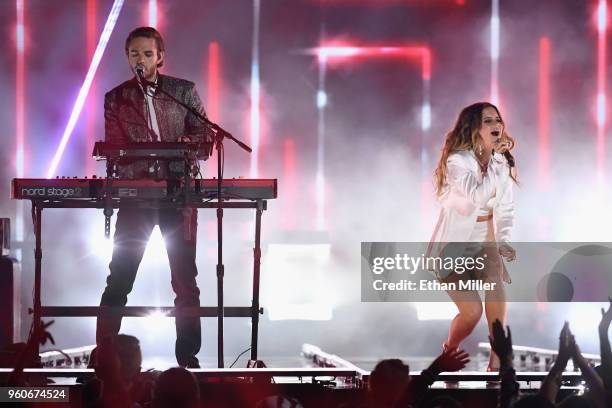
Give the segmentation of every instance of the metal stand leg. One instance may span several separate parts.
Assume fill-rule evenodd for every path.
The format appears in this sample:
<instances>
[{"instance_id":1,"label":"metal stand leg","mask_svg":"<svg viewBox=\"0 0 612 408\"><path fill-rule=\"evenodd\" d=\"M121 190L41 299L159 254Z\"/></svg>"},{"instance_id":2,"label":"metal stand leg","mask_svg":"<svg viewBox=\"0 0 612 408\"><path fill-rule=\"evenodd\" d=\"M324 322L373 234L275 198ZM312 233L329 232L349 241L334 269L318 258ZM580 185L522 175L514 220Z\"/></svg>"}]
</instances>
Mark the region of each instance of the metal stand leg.
<instances>
[{"instance_id":1,"label":"metal stand leg","mask_svg":"<svg viewBox=\"0 0 612 408\"><path fill-rule=\"evenodd\" d=\"M42 252L41 241L42 219L42 208L33 201L32 202L34 217L35 241L35 249L34 253L35 257L34 297L33 302L34 303L33 312L33 326L36 330L41 324L41 274ZM35 349L35 353L38 357L39 351L39 345L36 341Z\"/></svg>"},{"instance_id":2,"label":"metal stand leg","mask_svg":"<svg viewBox=\"0 0 612 408\"><path fill-rule=\"evenodd\" d=\"M217 208L218 226L218 250L217 279L217 296L218 300L217 307L218 337L218 368L224 368L224 291L223 287L224 271L224 266L222 262L222 226L223 208Z\"/></svg>"},{"instance_id":3,"label":"metal stand leg","mask_svg":"<svg viewBox=\"0 0 612 408\"><path fill-rule=\"evenodd\" d=\"M260 309L259 302L260 274L261 252L261 244L260 240L261 234L261 218L263 210L263 202L258 200L256 211L255 238L254 254L253 275L252 312L251 318L252 322L251 347L251 355L248 367L258 368L265 367L265 365L262 361L258 360L258 329Z\"/></svg>"},{"instance_id":4,"label":"metal stand leg","mask_svg":"<svg viewBox=\"0 0 612 408\"><path fill-rule=\"evenodd\" d=\"M216 269L217 279L217 312L218 334L218 368L224 368L224 290L223 285L224 275L223 252L223 207L222 186L223 136L217 133L216 147L217 151L217 209L217 265Z\"/></svg>"}]
</instances>

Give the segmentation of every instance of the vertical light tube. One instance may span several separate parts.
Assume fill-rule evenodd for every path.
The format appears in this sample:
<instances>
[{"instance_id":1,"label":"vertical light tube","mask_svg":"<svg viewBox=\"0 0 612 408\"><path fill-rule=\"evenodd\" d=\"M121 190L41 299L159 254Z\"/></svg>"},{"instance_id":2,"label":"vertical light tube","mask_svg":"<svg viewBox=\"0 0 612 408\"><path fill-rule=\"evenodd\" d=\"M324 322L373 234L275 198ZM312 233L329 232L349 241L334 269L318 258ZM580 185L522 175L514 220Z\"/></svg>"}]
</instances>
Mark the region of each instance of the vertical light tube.
<instances>
[{"instance_id":1,"label":"vertical light tube","mask_svg":"<svg viewBox=\"0 0 612 408\"><path fill-rule=\"evenodd\" d=\"M499 105L498 73L499 48L500 46L500 30L499 7L499 0L492 0L492 9L490 25L490 30L491 36L490 41L491 75L491 81L490 100L492 104Z\"/></svg>"},{"instance_id":2,"label":"vertical light tube","mask_svg":"<svg viewBox=\"0 0 612 408\"><path fill-rule=\"evenodd\" d=\"M325 204L326 200L324 164L325 152L325 111L327 103L327 96L325 86L326 71L327 59L325 55L318 55L318 80L317 103L318 120L317 125L317 156L316 167L315 190L315 230L325 230Z\"/></svg>"},{"instance_id":3,"label":"vertical light tube","mask_svg":"<svg viewBox=\"0 0 612 408\"><path fill-rule=\"evenodd\" d=\"M427 139L428 132L431 126L431 110L430 93L431 71L431 50L427 47L423 47L421 53L422 65L423 99L421 125L421 150L420 159L421 195L420 199L421 207L421 217L422 223L429 219L429 213L433 207L431 189L431 167L429 164L428 146Z\"/></svg>"},{"instance_id":4,"label":"vertical light tube","mask_svg":"<svg viewBox=\"0 0 612 408\"><path fill-rule=\"evenodd\" d=\"M148 3L147 24L150 27L157 27L158 23L158 13L157 0L149 0Z\"/></svg>"},{"instance_id":5,"label":"vertical light tube","mask_svg":"<svg viewBox=\"0 0 612 408\"><path fill-rule=\"evenodd\" d=\"M109 40L111 34L114 29L117 19L124 3L124 0L114 0L114 2L106 22L98 44L95 51L90 65L74 105L67 124L61 139L47 172L47 178L51 178L55 173L63 155L64 151L73 131L83 107L92 82L101 59Z\"/></svg>"},{"instance_id":6,"label":"vertical light tube","mask_svg":"<svg viewBox=\"0 0 612 408\"><path fill-rule=\"evenodd\" d=\"M549 180L549 171L550 145L549 141L550 131L550 40L546 37L541 37L539 44L539 64L538 87L538 169L538 185L541 191L548 188Z\"/></svg>"},{"instance_id":7,"label":"vertical light tube","mask_svg":"<svg viewBox=\"0 0 612 408\"><path fill-rule=\"evenodd\" d=\"M295 228L296 203L297 191L296 151L295 140L292 138L286 138L283 144L283 194L284 200L282 218L282 228L289 230Z\"/></svg>"},{"instance_id":8,"label":"vertical light tube","mask_svg":"<svg viewBox=\"0 0 612 408\"><path fill-rule=\"evenodd\" d=\"M597 165L597 177L600 184L604 181L605 163L605 135L607 120L606 78L607 72L606 67L607 61L607 41L606 37L607 33L607 0L599 0L597 15L598 36L597 49L597 94L596 99L597 121L596 161Z\"/></svg>"},{"instance_id":9,"label":"vertical light tube","mask_svg":"<svg viewBox=\"0 0 612 408\"><path fill-rule=\"evenodd\" d=\"M85 166L85 174L91 177L95 172L95 162L92 157L92 153L95 140L96 100L95 83L93 79L87 99L86 122ZM97 36L96 18L97 12L97 0L87 0L86 5L86 48L88 61L91 61L95 52Z\"/></svg>"},{"instance_id":10,"label":"vertical light tube","mask_svg":"<svg viewBox=\"0 0 612 408\"><path fill-rule=\"evenodd\" d=\"M260 18L260 0L253 0L253 30L252 53L251 73L250 94L251 102L250 121L251 143L252 150L250 164L250 177L257 178L259 173L258 162L260 139L260 84L259 61L259 40Z\"/></svg>"},{"instance_id":11,"label":"vertical light tube","mask_svg":"<svg viewBox=\"0 0 612 408\"><path fill-rule=\"evenodd\" d=\"M219 44L216 42L210 42L208 49L207 77L206 81L207 85L206 111L209 119L214 122L218 122L220 118L220 59ZM216 174L217 170L217 157L214 153L211 158L208 160L207 167L211 174Z\"/></svg>"},{"instance_id":12,"label":"vertical light tube","mask_svg":"<svg viewBox=\"0 0 612 408\"><path fill-rule=\"evenodd\" d=\"M207 113L210 119L214 122L219 121L219 104L220 82L220 63L219 44L216 42L210 42L208 49L207 89Z\"/></svg>"},{"instance_id":13,"label":"vertical light tube","mask_svg":"<svg viewBox=\"0 0 612 408\"><path fill-rule=\"evenodd\" d=\"M428 131L431 126L431 116L430 93L431 65L431 52L429 48L423 47L421 52L422 58L422 69L423 91L423 101L422 110L421 127L423 132Z\"/></svg>"},{"instance_id":14,"label":"vertical light tube","mask_svg":"<svg viewBox=\"0 0 612 408\"><path fill-rule=\"evenodd\" d=\"M15 153L15 172L17 178L23 178L25 170L25 103L24 99L25 97L25 0L16 0L16 65L15 98L16 144ZM16 214L15 237L17 241L23 241L24 237L24 200L17 200L16 207Z\"/></svg>"}]
</instances>

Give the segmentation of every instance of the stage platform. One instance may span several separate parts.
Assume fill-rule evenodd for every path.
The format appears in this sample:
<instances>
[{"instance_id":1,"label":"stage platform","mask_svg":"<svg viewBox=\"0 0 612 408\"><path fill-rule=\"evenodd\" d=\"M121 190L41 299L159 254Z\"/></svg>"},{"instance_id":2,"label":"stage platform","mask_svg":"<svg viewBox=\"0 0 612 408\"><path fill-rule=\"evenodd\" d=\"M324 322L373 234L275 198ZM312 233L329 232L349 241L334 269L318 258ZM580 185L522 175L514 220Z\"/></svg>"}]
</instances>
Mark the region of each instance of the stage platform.
<instances>
[{"instance_id":1,"label":"stage platform","mask_svg":"<svg viewBox=\"0 0 612 408\"><path fill-rule=\"evenodd\" d=\"M333 407L362 400L366 394L370 371L380 359L365 357L344 358L325 352L316 346L303 344L301 356L263 358L268 368L211 368L189 369L199 381L202 398L202 407L254 407L259 400L274 395L281 395L295 398L305 407ZM499 385L495 382L498 374L484 371L487 361L485 353L478 353L473 356L466 370L452 373L442 373L429 391L429 398L440 395L447 395L463 402L465 407L495 407ZM31 385L69 388L70 404L45 404L44 407L81 407L83 384L95 376L94 370L85 368L64 367L26 368L25 373ZM536 393L546 375L544 359L536 359L536 365L531 358L524 359L517 355L516 360L517 377L522 393ZM584 390L580 372L563 372L563 384L559 396L563 397L572 393L580 393ZM417 376L435 357L408 357L399 357L411 367L411 376ZM150 359L145 361L160 363L159 371L172 365L172 360ZM0 369L0 382L5 382L12 369ZM51 360L52 354L47 354L46 365L57 363L61 360ZM203 359L204 366L213 363L213 359ZM86 354L91 347L85 347L77 350ZM80 361L86 361L86 357L81 356ZM520 369L529 367L530 371Z\"/></svg>"},{"instance_id":2,"label":"stage platform","mask_svg":"<svg viewBox=\"0 0 612 408\"><path fill-rule=\"evenodd\" d=\"M368 373L364 375L354 370L327 368L266 368L262 369L194 369L190 370L199 380L202 399L201 407L227 408L240 407L254 407L257 402L271 395L281 395L297 399L304 407L335 408L342 404L360 401L365 397ZM461 372L459 373L442 373L439 380L431 388L429 396L447 395L463 402L465 407L495 407L498 385L488 385L486 379L495 380L496 373L476 372ZM95 375L92 369L26 369L26 373L32 384L38 386L69 387L70 404L45 403L44 407L82 407L83 382ZM520 372L516 374L520 381L522 393L536 393L546 373L538 372ZM581 390L581 385L562 386L559 396L563 397ZM563 375L564 380L577 384L581 381L579 374L571 372ZM0 372L0 381L5 380L11 370L3 368ZM456 383L447 383L442 380L459 381ZM420 373L415 371L410 374L416 376Z\"/></svg>"}]
</instances>

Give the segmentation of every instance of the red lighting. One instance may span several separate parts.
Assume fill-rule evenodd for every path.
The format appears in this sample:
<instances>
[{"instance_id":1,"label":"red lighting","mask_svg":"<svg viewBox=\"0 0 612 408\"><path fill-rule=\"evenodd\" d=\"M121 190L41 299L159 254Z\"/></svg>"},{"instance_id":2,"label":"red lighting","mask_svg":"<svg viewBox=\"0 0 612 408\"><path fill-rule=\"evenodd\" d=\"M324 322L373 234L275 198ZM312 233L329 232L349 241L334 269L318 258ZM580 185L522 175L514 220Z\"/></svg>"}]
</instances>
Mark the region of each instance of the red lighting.
<instances>
[{"instance_id":1,"label":"red lighting","mask_svg":"<svg viewBox=\"0 0 612 408\"><path fill-rule=\"evenodd\" d=\"M420 6L422 5L429 6L452 3L459 6L464 6L467 0L310 0L311 2L327 6L352 6L359 5L375 7L380 7L401 5L414 6Z\"/></svg>"},{"instance_id":2,"label":"red lighting","mask_svg":"<svg viewBox=\"0 0 612 408\"><path fill-rule=\"evenodd\" d=\"M431 76L432 57L430 48L425 45L385 46L359 46L346 44L342 44L336 41L331 41L319 47L307 50L307 54L316 55L319 61L323 61L328 65L332 65L345 62L348 60L354 60L370 58L374 57L379 58L395 58L416 59L423 65L421 66L423 80L429 80Z\"/></svg>"},{"instance_id":3,"label":"red lighting","mask_svg":"<svg viewBox=\"0 0 612 408\"><path fill-rule=\"evenodd\" d=\"M208 90L206 103L209 118L213 121L219 121L219 102L220 80L220 63L219 46L217 42L211 42L208 48L208 63L207 84Z\"/></svg>"},{"instance_id":4,"label":"red lighting","mask_svg":"<svg viewBox=\"0 0 612 408\"><path fill-rule=\"evenodd\" d=\"M596 159L598 176L604 175L605 161L605 133L607 118L606 84L607 44L607 0L600 0L597 11L598 23L597 61L597 87L596 104L597 126L596 151Z\"/></svg>"},{"instance_id":5,"label":"red lighting","mask_svg":"<svg viewBox=\"0 0 612 408\"><path fill-rule=\"evenodd\" d=\"M282 227L286 229L293 229L296 225L295 219L296 207L296 198L297 194L296 189L297 185L296 166L296 154L295 141L292 139L285 139L283 146L283 192L284 208L282 216Z\"/></svg>"},{"instance_id":6,"label":"red lighting","mask_svg":"<svg viewBox=\"0 0 612 408\"><path fill-rule=\"evenodd\" d=\"M208 56L206 80L207 86L207 97L205 102L205 106L209 119L217 123L220 119L220 54L218 42L210 42L208 49ZM217 174L217 161L216 150L209 160L207 166L209 174Z\"/></svg>"},{"instance_id":7,"label":"red lighting","mask_svg":"<svg viewBox=\"0 0 612 408\"><path fill-rule=\"evenodd\" d=\"M25 17L25 0L16 0L16 55L15 88L15 121L16 131L15 168L17 177L23 177L25 170L25 52L26 46L25 42L26 32L25 26L26 22Z\"/></svg>"}]
</instances>

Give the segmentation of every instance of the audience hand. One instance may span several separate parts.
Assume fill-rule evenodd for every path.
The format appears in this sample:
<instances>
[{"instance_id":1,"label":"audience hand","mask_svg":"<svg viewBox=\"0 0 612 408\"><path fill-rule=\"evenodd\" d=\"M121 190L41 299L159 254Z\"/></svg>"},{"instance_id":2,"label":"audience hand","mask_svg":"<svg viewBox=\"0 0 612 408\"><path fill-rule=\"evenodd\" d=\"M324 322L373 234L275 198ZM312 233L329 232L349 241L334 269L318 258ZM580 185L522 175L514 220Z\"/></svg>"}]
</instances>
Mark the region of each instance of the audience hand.
<instances>
[{"instance_id":1,"label":"audience hand","mask_svg":"<svg viewBox=\"0 0 612 408\"><path fill-rule=\"evenodd\" d=\"M468 354L464 350L456 349L447 349L435 359L432 363L429 368L432 372L438 373L446 371L447 372L452 372L457 371L463 369L470 360Z\"/></svg>"},{"instance_id":2,"label":"audience hand","mask_svg":"<svg viewBox=\"0 0 612 408\"><path fill-rule=\"evenodd\" d=\"M599 324L599 328L600 332L605 333L607 336L608 330L612 321L612 297L609 297L609 301L610 303L607 311L605 311L603 307L601 310L602 316L602 318Z\"/></svg>"},{"instance_id":3,"label":"audience hand","mask_svg":"<svg viewBox=\"0 0 612 408\"><path fill-rule=\"evenodd\" d=\"M569 328L569 323L566 321L560 333L558 353L557 357L556 364L559 368L564 369L570 357L572 357L572 352L576 350L572 345L572 341L575 345L575 341L573 341L573 336Z\"/></svg>"},{"instance_id":4,"label":"audience hand","mask_svg":"<svg viewBox=\"0 0 612 408\"><path fill-rule=\"evenodd\" d=\"M500 320L497 318L493 324L492 331L493 337L489 336L489 339L492 349L499 358L501 363L504 364L512 361L512 356L513 352L511 332L509 326L507 326L507 337Z\"/></svg>"}]
</instances>

